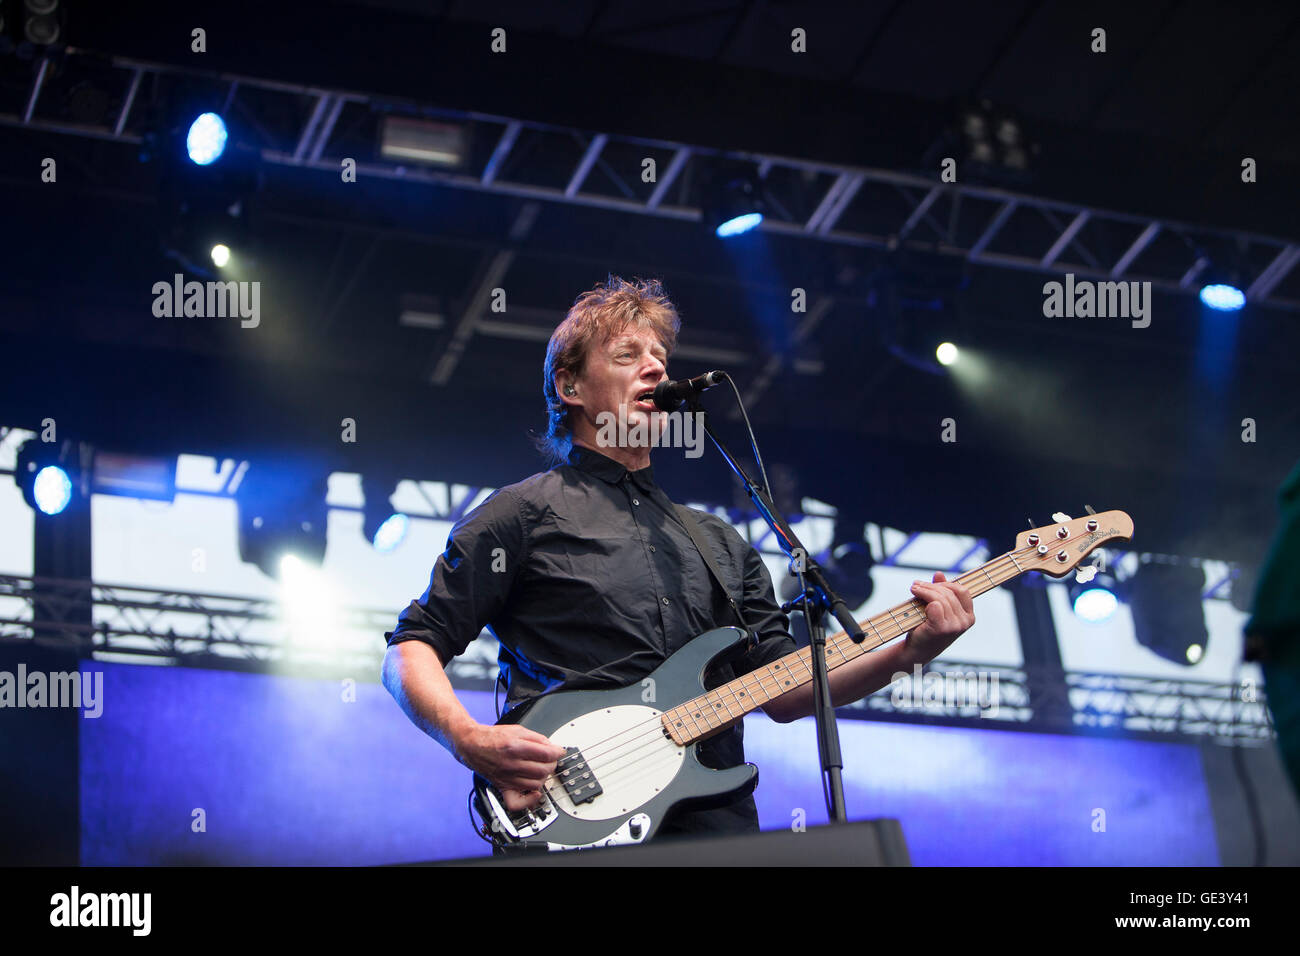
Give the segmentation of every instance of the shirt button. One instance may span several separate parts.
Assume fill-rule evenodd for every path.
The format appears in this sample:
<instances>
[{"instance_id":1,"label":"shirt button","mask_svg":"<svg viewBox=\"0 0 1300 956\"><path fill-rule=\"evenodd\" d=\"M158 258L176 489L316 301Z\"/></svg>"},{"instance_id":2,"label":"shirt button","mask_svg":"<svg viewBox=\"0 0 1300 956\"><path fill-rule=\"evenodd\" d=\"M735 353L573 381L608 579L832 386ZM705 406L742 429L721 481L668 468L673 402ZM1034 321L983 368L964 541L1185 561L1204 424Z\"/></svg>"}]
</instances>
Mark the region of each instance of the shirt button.
<instances>
[{"instance_id":1,"label":"shirt button","mask_svg":"<svg viewBox=\"0 0 1300 956\"><path fill-rule=\"evenodd\" d=\"M633 497L632 501L633 505L639 506L639 500Z\"/></svg>"},{"instance_id":2,"label":"shirt button","mask_svg":"<svg viewBox=\"0 0 1300 956\"><path fill-rule=\"evenodd\" d=\"M649 545L649 550L651 553L655 553L657 548L653 545Z\"/></svg>"},{"instance_id":3,"label":"shirt button","mask_svg":"<svg viewBox=\"0 0 1300 956\"><path fill-rule=\"evenodd\" d=\"M662 598L662 603L666 606L670 604L670 600L667 596Z\"/></svg>"}]
</instances>

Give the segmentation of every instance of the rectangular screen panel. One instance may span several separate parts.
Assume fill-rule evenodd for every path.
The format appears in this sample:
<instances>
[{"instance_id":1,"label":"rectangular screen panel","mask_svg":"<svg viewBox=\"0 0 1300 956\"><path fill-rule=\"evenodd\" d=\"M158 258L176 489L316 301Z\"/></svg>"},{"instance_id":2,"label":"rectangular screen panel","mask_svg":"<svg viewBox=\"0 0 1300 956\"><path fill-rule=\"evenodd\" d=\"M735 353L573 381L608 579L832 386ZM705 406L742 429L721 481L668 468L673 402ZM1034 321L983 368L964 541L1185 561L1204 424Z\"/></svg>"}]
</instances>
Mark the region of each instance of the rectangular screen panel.
<instances>
[{"instance_id":1,"label":"rectangular screen panel","mask_svg":"<svg viewBox=\"0 0 1300 956\"><path fill-rule=\"evenodd\" d=\"M81 669L103 671L102 714L81 720L82 856L83 865L215 864L338 865L394 863L484 855L489 848L471 832L466 804L471 775L434 742L414 728L381 685L207 670L89 662ZM917 865L1218 865L1218 855L1199 753L1187 745L842 720L846 799L852 818L898 817ZM757 801L765 830L825 822L811 720L781 726L758 714L746 721L746 757L761 767ZM494 721L492 694L461 690L458 695L478 721Z\"/></svg>"}]
</instances>

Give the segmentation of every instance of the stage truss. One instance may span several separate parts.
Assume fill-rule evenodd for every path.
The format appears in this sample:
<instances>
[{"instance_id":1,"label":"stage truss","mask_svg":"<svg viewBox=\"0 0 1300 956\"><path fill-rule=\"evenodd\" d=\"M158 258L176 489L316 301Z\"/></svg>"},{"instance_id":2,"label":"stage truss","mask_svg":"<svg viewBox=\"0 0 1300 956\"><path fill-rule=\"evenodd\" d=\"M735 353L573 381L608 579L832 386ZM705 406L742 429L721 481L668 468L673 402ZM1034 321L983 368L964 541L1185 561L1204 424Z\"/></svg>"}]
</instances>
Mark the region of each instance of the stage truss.
<instances>
[{"instance_id":1,"label":"stage truss","mask_svg":"<svg viewBox=\"0 0 1300 956\"><path fill-rule=\"evenodd\" d=\"M0 575L0 641L37 641L74 648L85 659L206 667L335 679L377 680L384 651L384 634L396 619L391 609L347 608L336 625L351 638L323 642L295 634L292 620L275 600L98 583ZM1044 732L1170 738L1234 745L1259 745L1274 737L1262 689L1252 685L1072 672L1048 681L1023 668L937 660L926 667L921 681L899 682L840 710L842 717ZM486 633L446 668L455 687L491 690L497 674L495 641Z\"/></svg>"},{"instance_id":2,"label":"stage truss","mask_svg":"<svg viewBox=\"0 0 1300 956\"><path fill-rule=\"evenodd\" d=\"M377 97L362 91L318 88L251 76L195 70L69 48L56 68L46 58L35 62L22 110L0 113L0 125L113 141L135 146L150 132L144 117L142 86L158 96L158 85L208 94L259 133L263 163L338 175L343 158L355 160L357 175L605 209L626 214L695 221L702 215L685 186L702 178L704 165L725 157L762 179L771 207L761 229L786 237L887 250L910 249L980 266L1111 281L1145 281L1168 293L1195 294L1212 255L1233 248L1248 265L1245 294L1254 303L1300 312L1300 300L1275 294L1300 261L1300 245L1291 240L1247 231L1207 227L1049 199L1028 192L966 182L943 183L913 172L845 166L781 155L723 152L700 145L558 126L518 117L434 108L431 104ZM452 170L379 159L371 127L386 114L464 125L487 143L480 158ZM74 121L57 110L69 85L90 80L105 90L116 107L95 121ZM641 181L641 161L654 158L658 172L653 183ZM526 152L532 178L512 160Z\"/></svg>"}]
</instances>

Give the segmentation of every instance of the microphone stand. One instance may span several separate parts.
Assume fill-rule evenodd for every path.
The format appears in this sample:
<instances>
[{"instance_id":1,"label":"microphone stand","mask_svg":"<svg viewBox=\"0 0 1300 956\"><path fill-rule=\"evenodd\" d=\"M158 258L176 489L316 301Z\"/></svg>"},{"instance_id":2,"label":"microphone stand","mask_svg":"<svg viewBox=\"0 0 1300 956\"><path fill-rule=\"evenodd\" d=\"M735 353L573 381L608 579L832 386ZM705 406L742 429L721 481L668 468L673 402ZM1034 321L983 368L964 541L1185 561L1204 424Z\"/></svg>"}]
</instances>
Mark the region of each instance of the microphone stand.
<instances>
[{"instance_id":1,"label":"microphone stand","mask_svg":"<svg viewBox=\"0 0 1300 956\"><path fill-rule=\"evenodd\" d=\"M802 602L810 634L814 695L814 712L823 779L829 782L828 813L832 823L846 822L842 778L843 763L835 712L830 694L828 672L825 657L825 631L822 620L828 610L857 644L866 639L846 603L830 587L821 568L812 558L778 510L766 490L755 486L736 459L717 436L696 393L685 400L689 413L698 414L708 436L740 480L761 516L771 528L783 550L790 558L804 588L802 596L781 607L785 612Z\"/></svg>"}]
</instances>

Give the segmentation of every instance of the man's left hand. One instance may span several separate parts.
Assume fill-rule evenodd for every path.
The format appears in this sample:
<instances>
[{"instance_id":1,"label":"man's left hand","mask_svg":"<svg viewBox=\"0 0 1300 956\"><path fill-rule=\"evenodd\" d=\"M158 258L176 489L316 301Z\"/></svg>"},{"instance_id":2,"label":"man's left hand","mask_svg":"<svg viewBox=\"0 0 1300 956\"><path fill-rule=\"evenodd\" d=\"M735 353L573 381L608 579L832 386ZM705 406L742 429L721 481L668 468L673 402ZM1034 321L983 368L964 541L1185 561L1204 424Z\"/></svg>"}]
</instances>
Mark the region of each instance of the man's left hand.
<instances>
[{"instance_id":1,"label":"man's left hand","mask_svg":"<svg viewBox=\"0 0 1300 956\"><path fill-rule=\"evenodd\" d=\"M936 572L932 583L920 581L913 583L911 590L917 599L925 602L926 622L912 630L905 641L919 663L927 663L948 647L959 636L972 626L975 620L971 594L962 584L948 581L942 572Z\"/></svg>"}]
</instances>

